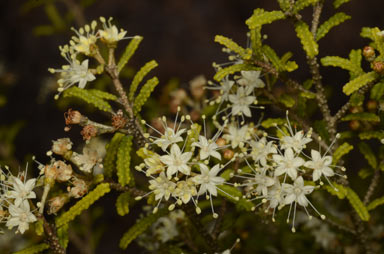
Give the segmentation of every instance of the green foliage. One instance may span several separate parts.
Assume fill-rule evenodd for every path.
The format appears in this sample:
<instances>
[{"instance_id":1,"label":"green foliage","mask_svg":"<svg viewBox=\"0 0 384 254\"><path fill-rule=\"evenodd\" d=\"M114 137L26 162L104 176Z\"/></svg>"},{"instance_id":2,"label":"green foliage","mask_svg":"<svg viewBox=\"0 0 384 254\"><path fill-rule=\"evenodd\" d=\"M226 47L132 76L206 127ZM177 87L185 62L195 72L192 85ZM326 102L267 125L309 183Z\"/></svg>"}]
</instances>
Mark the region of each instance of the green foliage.
<instances>
[{"instance_id":1,"label":"green foliage","mask_svg":"<svg viewBox=\"0 0 384 254\"><path fill-rule=\"evenodd\" d=\"M248 211L252 211L253 203L246 199L242 198L242 192L235 187L227 185L222 185L218 186L218 195L223 197L229 201L235 204L238 210Z\"/></svg>"},{"instance_id":2,"label":"green foliage","mask_svg":"<svg viewBox=\"0 0 384 254\"><path fill-rule=\"evenodd\" d=\"M227 169L223 171L220 175L220 177L224 178L226 181L229 181L231 177L231 174L235 173L234 172L234 170L232 169Z\"/></svg>"},{"instance_id":3,"label":"green foliage","mask_svg":"<svg viewBox=\"0 0 384 254\"><path fill-rule=\"evenodd\" d=\"M120 245L119 243L120 248L125 249L127 248L129 244L141 234L147 230L153 223L157 221L157 219L167 214L168 210L169 209L163 208L165 209L160 209L157 213L153 214L150 214L147 216L138 220L135 225L130 228L123 236L120 241Z\"/></svg>"},{"instance_id":4,"label":"green foliage","mask_svg":"<svg viewBox=\"0 0 384 254\"><path fill-rule=\"evenodd\" d=\"M343 58L336 56L326 56L321 59L321 62L323 66L329 66L338 67L347 70L351 72L351 76L358 76L363 74L364 73L360 65L361 63L352 62L351 60ZM355 52L351 55L355 56Z\"/></svg>"},{"instance_id":5,"label":"green foliage","mask_svg":"<svg viewBox=\"0 0 384 254\"><path fill-rule=\"evenodd\" d=\"M356 78L356 76L358 76L364 73L364 72L361 66L362 60L362 51L361 49L357 49L357 50L352 49L349 55L350 62L354 65L355 65L358 70L359 68L359 71L358 72L350 73L351 77L351 79Z\"/></svg>"},{"instance_id":6,"label":"green foliage","mask_svg":"<svg viewBox=\"0 0 384 254\"><path fill-rule=\"evenodd\" d=\"M219 43L232 51L238 54L243 59L249 60L251 58L252 54L252 50L248 49L244 49L244 48L240 46L235 42L231 39L221 35L216 35L215 38L215 42Z\"/></svg>"},{"instance_id":7,"label":"green foliage","mask_svg":"<svg viewBox=\"0 0 384 254\"><path fill-rule=\"evenodd\" d=\"M363 140L369 139L373 139L375 138L380 140L384 138L384 132L382 131L365 131L367 132L363 132L359 134L359 138Z\"/></svg>"},{"instance_id":8,"label":"green foliage","mask_svg":"<svg viewBox=\"0 0 384 254\"><path fill-rule=\"evenodd\" d=\"M283 104L284 104L285 107L290 108L294 106L296 102L296 100L294 98L287 94L282 94L279 98L279 102Z\"/></svg>"},{"instance_id":9,"label":"green foliage","mask_svg":"<svg viewBox=\"0 0 384 254\"><path fill-rule=\"evenodd\" d=\"M361 106L363 104L365 97L364 95L359 93L360 92L356 92L351 95L353 96L351 96L349 101L350 101L351 106L356 106L354 107Z\"/></svg>"},{"instance_id":10,"label":"green foliage","mask_svg":"<svg viewBox=\"0 0 384 254\"><path fill-rule=\"evenodd\" d=\"M334 15L322 24L318 29L316 35L316 40L318 41L326 35L332 28L337 26L345 21L349 19L351 19L351 17L342 12L339 12Z\"/></svg>"},{"instance_id":11,"label":"green foliage","mask_svg":"<svg viewBox=\"0 0 384 254\"><path fill-rule=\"evenodd\" d=\"M356 113L352 113L347 115L340 120L344 121L348 121L355 120L364 121L379 122L380 120L379 116L375 115L377 114L366 112L360 112Z\"/></svg>"},{"instance_id":12,"label":"green foliage","mask_svg":"<svg viewBox=\"0 0 384 254\"><path fill-rule=\"evenodd\" d=\"M250 18L246 20L246 24L247 24L250 30L257 28L255 27L260 27L265 24L269 24L277 20L282 19L285 17L284 13L280 11L273 11L269 12L265 11L262 9L255 9L253 14Z\"/></svg>"},{"instance_id":13,"label":"green foliage","mask_svg":"<svg viewBox=\"0 0 384 254\"><path fill-rule=\"evenodd\" d=\"M116 206L117 212L120 216L124 216L128 214L129 212L129 205L131 200L131 196L129 192L125 192L120 194L116 201Z\"/></svg>"},{"instance_id":14,"label":"green foliage","mask_svg":"<svg viewBox=\"0 0 384 254\"><path fill-rule=\"evenodd\" d=\"M384 55L384 45L382 37L378 34L381 32L379 28L376 27L371 29L372 39L373 39L375 48L380 52L380 55Z\"/></svg>"},{"instance_id":15,"label":"green foliage","mask_svg":"<svg viewBox=\"0 0 384 254\"><path fill-rule=\"evenodd\" d=\"M372 28L367 27L363 27L360 34L361 37L373 40Z\"/></svg>"},{"instance_id":16,"label":"green foliage","mask_svg":"<svg viewBox=\"0 0 384 254\"><path fill-rule=\"evenodd\" d=\"M157 62L154 60L152 60L144 65L136 74L134 77L132 82L130 86L128 99L132 101L134 97L134 95L140 83L149 72L153 69L158 66Z\"/></svg>"},{"instance_id":17,"label":"green foliage","mask_svg":"<svg viewBox=\"0 0 384 254\"><path fill-rule=\"evenodd\" d=\"M362 201L361 201L359 197L351 188L347 187L346 189L348 190L347 195L348 196L346 196L352 206L361 219L361 220L365 221L369 221L370 217L369 213L366 206L365 207Z\"/></svg>"},{"instance_id":18,"label":"green foliage","mask_svg":"<svg viewBox=\"0 0 384 254\"><path fill-rule=\"evenodd\" d=\"M290 7L290 1L288 0L277 0L277 3L278 1L280 7L283 11L287 11Z\"/></svg>"},{"instance_id":19,"label":"green foliage","mask_svg":"<svg viewBox=\"0 0 384 254\"><path fill-rule=\"evenodd\" d=\"M384 93L384 82L382 81L374 85L370 91L370 98L374 100L380 100L382 97Z\"/></svg>"},{"instance_id":20,"label":"green foliage","mask_svg":"<svg viewBox=\"0 0 384 254\"><path fill-rule=\"evenodd\" d=\"M57 237L58 235L60 245L65 249L67 248L69 241L68 234L68 230L69 226L68 224L64 224L63 226L58 228L57 231Z\"/></svg>"},{"instance_id":21,"label":"green foliage","mask_svg":"<svg viewBox=\"0 0 384 254\"><path fill-rule=\"evenodd\" d=\"M148 99L150 95L158 84L159 82L160 81L156 78L158 77L153 77L153 78L149 80L144 84L134 102L134 114L136 115L140 112L142 107Z\"/></svg>"},{"instance_id":22,"label":"green foliage","mask_svg":"<svg viewBox=\"0 0 384 254\"><path fill-rule=\"evenodd\" d=\"M29 247L20 251L15 252L12 254L38 254L45 250L49 249L49 245L45 243L40 244L36 245Z\"/></svg>"},{"instance_id":23,"label":"green foliage","mask_svg":"<svg viewBox=\"0 0 384 254\"><path fill-rule=\"evenodd\" d=\"M318 2L320 0L296 0L293 9L293 13L296 13L309 6L314 4Z\"/></svg>"},{"instance_id":24,"label":"green foliage","mask_svg":"<svg viewBox=\"0 0 384 254\"><path fill-rule=\"evenodd\" d=\"M250 35L251 47L254 54L257 58L260 58L262 54L261 51L262 46L262 42L261 27L257 27L255 28L250 30Z\"/></svg>"},{"instance_id":25,"label":"green foliage","mask_svg":"<svg viewBox=\"0 0 384 254\"><path fill-rule=\"evenodd\" d=\"M252 65L246 64L236 64L225 68L223 68L217 71L213 78L217 81L219 82L223 80L223 78L229 75L233 74L237 72L251 70L259 70L261 69Z\"/></svg>"},{"instance_id":26,"label":"green foliage","mask_svg":"<svg viewBox=\"0 0 384 254\"><path fill-rule=\"evenodd\" d=\"M44 232L43 221L44 220L40 219L34 224L35 226L35 231L38 236L42 236Z\"/></svg>"},{"instance_id":27,"label":"green foliage","mask_svg":"<svg viewBox=\"0 0 384 254\"><path fill-rule=\"evenodd\" d=\"M261 123L261 126L267 129L268 128L275 127L273 126L280 125L284 125L286 123L286 119L282 118L269 118L265 120Z\"/></svg>"},{"instance_id":28,"label":"green foliage","mask_svg":"<svg viewBox=\"0 0 384 254\"><path fill-rule=\"evenodd\" d=\"M98 185L95 189L90 192L79 201L66 212L56 219L56 227L61 227L73 220L76 216L80 215L81 212L87 209L95 202L100 198L110 191L110 187L108 183L103 183Z\"/></svg>"},{"instance_id":29,"label":"green foliage","mask_svg":"<svg viewBox=\"0 0 384 254\"><path fill-rule=\"evenodd\" d=\"M338 197L340 199L344 199L346 196L348 192L348 190L343 186L334 182L332 182L332 184L335 188L329 185L324 185L325 190L329 192L331 194Z\"/></svg>"},{"instance_id":30,"label":"green foliage","mask_svg":"<svg viewBox=\"0 0 384 254\"><path fill-rule=\"evenodd\" d=\"M381 205L384 205L384 197L380 197L382 198L378 198L374 200L370 203L368 204L367 209L369 211L373 210L377 207Z\"/></svg>"},{"instance_id":31,"label":"green foliage","mask_svg":"<svg viewBox=\"0 0 384 254\"><path fill-rule=\"evenodd\" d=\"M358 174L360 178L365 179L371 175L372 175L372 169L366 168L362 168L364 169L359 170Z\"/></svg>"},{"instance_id":32,"label":"green foliage","mask_svg":"<svg viewBox=\"0 0 384 254\"><path fill-rule=\"evenodd\" d=\"M371 148L367 143L361 142L358 146L360 151L364 156L365 158L368 162L370 166L374 169L378 168L377 167L377 161L376 157L373 152Z\"/></svg>"},{"instance_id":33,"label":"green foliage","mask_svg":"<svg viewBox=\"0 0 384 254\"><path fill-rule=\"evenodd\" d=\"M128 62L137 49L143 38L144 37L139 36L135 36L130 42L127 46L117 65L118 72L120 72Z\"/></svg>"},{"instance_id":34,"label":"green foliage","mask_svg":"<svg viewBox=\"0 0 384 254\"><path fill-rule=\"evenodd\" d=\"M112 177L112 172L115 170L116 166L116 157L120 142L124 136L124 134L120 133L115 133L115 134L108 145L106 147L106 154L103 161L104 170L104 174L108 177Z\"/></svg>"},{"instance_id":35,"label":"green foliage","mask_svg":"<svg viewBox=\"0 0 384 254\"><path fill-rule=\"evenodd\" d=\"M119 99L114 95L97 89L88 89L85 91L87 91L91 94L101 99L116 101Z\"/></svg>"},{"instance_id":36,"label":"green foliage","mask_svg":"<svg viewBox=\"0 0 384 254\"><path fill-rule=\"evenodd\" d=\"M132 173L130 169L131 158L130 154L132 147L132 136L125 136L121 139L117 153L116 169L117 169L118 182L123 186L127 185L128 184L133 180Z\"/></svg>"},{"instance_id":37,"label":"green foliage","mask_svg":"<svg viewBox=\"0 0 384 254\"><path fill-rule=\"evenodd\" d=\"M343 4L348 2L351 0L334 0L333 4L334 8L338 8Z\"/></svg>"},{"instance_id":38,"label":"green foliage","mask_svg":"<svg viewBox=\"0 0 384 254\"><path fill-rule=\"evenodd\" d=\"M346 142L337 148L333 154L333 162L335 165L339 161L341 157L349 153L353 148L353 146Z\"/></svg>"},{"instance_id":39,"label":"green foliage","mask_svg":"<svg viewBox=\"0 0 384 254\"><path fill-rule=\"evenodd\" d=\"M329 134L326 122L322 120L318 120L314 122L313 127L315 131L319 134L322 139L326 141L329 140Z\"/></svg>"},{"instance_id":40,"label":"green foliage","mask_svg":"<svg viewBox=\"0 0 384 254\"><path fill-rule=\"evenodd\" d=\"M307 56L311 58L315 57L318 53L318 46L312 34L309 29L308 25L305 23L301 21L295 23L295 30L297 35L300 40L304 50L306 52Z\"/></svg>"},{"instance_id":41,"label":"green foliage","mask_svg":"<svg viewBox=\"0 0 384 254\"><path fill-rule=\"evenodd\" d=\"M64 97L75 97L80 99L90 104L103 111L109 112L113 111L110 105L104 99L99 97L100 96L95 96L96 92L89 92L88 90L79 88L77 86L73 86L64 91L63 94Z\"/></svg>"}]
</instances>

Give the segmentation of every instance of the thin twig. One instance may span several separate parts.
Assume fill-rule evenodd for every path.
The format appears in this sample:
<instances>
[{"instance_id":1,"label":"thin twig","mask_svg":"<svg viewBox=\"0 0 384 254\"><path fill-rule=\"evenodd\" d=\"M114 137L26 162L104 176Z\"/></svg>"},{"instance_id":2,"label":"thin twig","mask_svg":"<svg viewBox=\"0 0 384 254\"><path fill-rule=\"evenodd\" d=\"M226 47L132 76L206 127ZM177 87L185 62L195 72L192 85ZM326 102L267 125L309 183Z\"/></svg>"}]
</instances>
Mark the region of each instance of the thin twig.
<instances>
[{"instance_id":1,"label":"thin twig","mask_svg":"<svg viewBox=\"0 0 384 254\"><path fill-rule=\"evenodd\" d=\"M372 196L379 183L381 172L380 172L381 170L380 169L376 169L373 177L370 184L364 197L364 205L367 205L369 203Z\"/></svg>"},{"instance_id":2,"label":"thin twig","mask_svg":"<svg viewBox=\"0 0 384 254\"><path fill-rule=\"evenodd\" d=\"M47 221L43 215L40 215L39 217L41 220L42 218L44 231L47 237L47 239L46 239L50 247L50 250L55 254L66 254L66 252L64 248L61 245L57 236L56 232L52 227Z\"/></svg>"}]
</instances>

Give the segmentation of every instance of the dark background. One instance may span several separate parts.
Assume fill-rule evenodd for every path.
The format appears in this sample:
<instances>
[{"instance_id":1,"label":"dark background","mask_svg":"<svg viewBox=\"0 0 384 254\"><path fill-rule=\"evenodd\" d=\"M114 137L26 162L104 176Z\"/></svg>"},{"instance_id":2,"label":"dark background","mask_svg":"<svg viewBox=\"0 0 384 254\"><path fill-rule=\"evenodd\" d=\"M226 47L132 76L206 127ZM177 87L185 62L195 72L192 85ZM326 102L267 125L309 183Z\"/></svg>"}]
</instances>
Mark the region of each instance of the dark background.
<instances>
[{"instance_id":1,"label":"dark background","mask_svg":"<svg viewBox=\"0 0 384 254\"><path fill-rule=\"evenodd\" d=\"M112 16L119 27L126 29L129 35L141 35L145 38L130 64L137 67L152 59L158 60L159 66L155 72L162 84L176 76L184 84L197 75L204 74L209 80L213 74L212 62L227 62L226 55L221 52L221 47L213 42L215 34L225 35L245 47L247 29L245 22L255 8L276 9L278 5L272 0L109 0L97 0L83 11L87 22L102 16ZM9 101L6 106L0 109L0 126L22 120L26 123L16 139L16 158L22 162L26 155L32 153L41 158L50 147L52 140L68 135L63 131L64 126L63 111L57 108L51 92L44 101L41 95L42 88L50 74L46 71L50 67L59 68L64 63L58 51L58 46L67 43L71 35L69 29L49 36L34 36L33 29L37 26L50 23L42 7L34 8L27 12L21 12L24 1L16 0L0 0L0 61L8 72L12 74L12 85L6 89ZM384 2L380 0L353 0L339 9L353 17L333 30L320 41L320 56L335 55L347 57L351 49L363 48L367 42L358 36L363 26L376 26L384 30ZM294 60L304 67L291 74L296 78L302 80L308 78L303 53L299 46L299 41L295 36L292 25L287 22L275 22L274 24L265 26L262 31L269 36L266 43L272 46L280 56L287 51L294 51ZM341 88L348 78L348 72L327 68L321 68L325 84L332 86L334 92L341 94ZM127 229L119 227L115 233L103 238L97 253L119 253L118 244L119 236ZM324 21L336 12L327 0L321 21ZM347 99L343 95L332 100L332 109L334 110ZM303 14L305 20L311 19L311 11L309 7ZM60 11L67 12L66 5L58 1L57 5ZM111 225L122 218L103 218ZM109 197L113 209L114 197ZM127 225L133 222L127 221Z\"/></svg>"}]
</instances>

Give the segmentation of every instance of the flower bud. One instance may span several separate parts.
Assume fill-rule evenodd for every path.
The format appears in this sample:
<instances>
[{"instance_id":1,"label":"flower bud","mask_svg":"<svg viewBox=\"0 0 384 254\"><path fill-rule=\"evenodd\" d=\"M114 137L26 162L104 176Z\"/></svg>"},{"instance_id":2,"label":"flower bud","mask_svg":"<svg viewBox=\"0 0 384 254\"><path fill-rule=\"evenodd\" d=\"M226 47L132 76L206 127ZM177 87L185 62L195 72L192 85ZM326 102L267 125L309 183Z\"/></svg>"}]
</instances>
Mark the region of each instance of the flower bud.
<instances>
[{"instance_id":1,"label":"flower bud","mask_svg":"<svg viewBox=\"0 0 384 254\"><path fill-rule=\"evenodd\" d=\"M72 176L73 171L71 165L64 163L66 162L61 161L57 161L53 164L56 168L56 180L60 182L65 182L69 180Z\"/></svg>"},{"instance_id":2,"label":"flower bud","mask_svg":"<svg viewBox=\"0 0 384 254\"><path fill-rule=\"evenodd\" d=\"M96 128L94 125L86 125L85 127L84 125L82 132L81 130L81 135L82 135L84 140L90 140L91 138L96 136L98 132L97 126Z\"/></svg>"},{"instance_id":3,"label":"flower bud","mask_svg":"<svg viewBox=\"0 0 384 254\"><path fill-rule=\"evenodd\" d=\"M372 68L376 73L380 74L384 74L384 62L380 61L376 61L372 63Z\"/></svg>"},{"instance_id":4,"label":"flower bud","mask_svg":"<svg viewBox=\"0 0 384 254\"><path fill-rule=\"evenodd\" d=\"M219 138L216 140L216 144L220 147L227 145L226 144L226 140L223 138Z\"/></svg>"},{"instance_id":5,"label":"flower bud","mask_svg":"<svg viewBox=\"0 0 384 254\"><path fill-rule=\"evenodd\" d=\"M88 186L85 181L80 179L76 178L73 183L73 187L69 187L69 195L70 197L79 198L85 195L88 191Z\"/></svg>"},{"instance_id":6,"label":"flower bud","mask_svg":"<svg viewBox=\"0 0 384 254\"><path fill-rule=\"evenodd\" d=\"M370 62L372 62L375 58L376 57L374 48L373 48L369 46L365 46L363 50L363 54L366 60Z\"/></svg>"},{"instance_id":7,"label":"flower bud","mask_svg":"<svg viewBox=\"0 0 384 254\"><path fill-rule=\"evenodd\" d=\"M358 120L353 120L349 122L349 125L352 130L357 130L359 129L361 124L360 123Z\"/></svg>"},{"instance_id":8,"label":"flower bud","mask_svg":"<svg viewBox=\"0 0 384 254\"><path fill-rule=\"evenodd\" d=\"M57 176L57 168L53 165L55 164L49 164L51 165L46 165L44 168L44 173L45 177L44 184L53 185Z\"/></svg>"},{"instance_id":9,"label":"flower bud","mask_svg":"<svg viewBox=\"0 0 384 254\"><path fill-rule=\"evenodd\" d=\"M57 154L58 155L64 155L69 151L72 149L72 144L73 144L69 138L63 138L53 141L53 144L51 149L53 153Z\"/></svg>"},{"instance_id":10,"label":"flower bud","mask_svg":"<svg viewBox=\"0 0 384 254\"><path fill-rule=\"evenodd\" d=\"M234 152L232 150L228 149L224 150L224 152L223 157L227 160L229 160L233 158L234 154Z\"/></svg>"},{"instance_id":11,"label":"flower bud","mask_svg":"<svg viewBox=\"0 0 384 254\"><path fill-rule=\"evenodd\" d=\"M69 199L67 194L63 194L52 198L49 200L48 201L48 209L47 213L50 214L55 214L63 207L65 203L67 203Z\"/></svg>"},{"instance_id":12,"label":"flower bud","mask_svg":"<svg viewBox=\"0 0 384 254\"><path fill-rule=\"evenodd\" d=\"M71 109L69 109L64 115L65 120L66 124L66 125L75 124L79 124L82 120L83 117L79 111L75 111Z\"/></svg>"},{"instance_id":13,"label":"flower bud","mask_svg":"<svg viewBox=\"0 0 384 254\"><path fill-rule=\"evenodd\" d=\"M366 105L366 106L368 110L368 111L373 112L375 112L377 110L378 104L375 100L369 100Z\"/></svg>"},{"instance_id":14,"label":"flower bud","mask_svg":"<svg viewBox=\"0 0 384 254\"><path fill-rule=\"evenodd\" d=\"M112 125L115 129L119 129L124 128L127 123L127 119L124 116L122 111L120 110L113 116L112 117Z\"/></svg>"}]
</instances>

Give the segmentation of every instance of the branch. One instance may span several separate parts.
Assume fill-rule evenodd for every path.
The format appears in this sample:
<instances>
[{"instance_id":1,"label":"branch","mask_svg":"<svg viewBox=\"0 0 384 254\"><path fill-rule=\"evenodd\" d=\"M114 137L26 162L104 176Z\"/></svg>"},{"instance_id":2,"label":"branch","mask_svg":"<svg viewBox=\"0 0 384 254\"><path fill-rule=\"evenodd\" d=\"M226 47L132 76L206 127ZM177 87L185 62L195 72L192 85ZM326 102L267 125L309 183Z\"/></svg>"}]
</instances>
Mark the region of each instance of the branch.
<instances>
[{"instance_id":1,"label":"branch","mask_svg":"<svg viewBox=\"0 0 384 254\"><path fill-rule=\"evenodd\" d=\"M369 203L372 196L379 183L380 177L381 174L380 169L376 169L373 177L365 195L363 203L366 205Z\"/></svg>"},{"instance_id":2,"label":"branch","mask_svg":"<svg viewBox=\"0 0 384 254\"><path fill-rule=\"evenodd\" d=\"M44 216L40 215L42 216L38 216L43 220L43 226L47 237L47 241L50 247L50 248L54 254L66 254L66 252L64 248L60 245L59 240L56 234L56 232L52 227L46 220Z\"/></svg>"}]
</instances>

